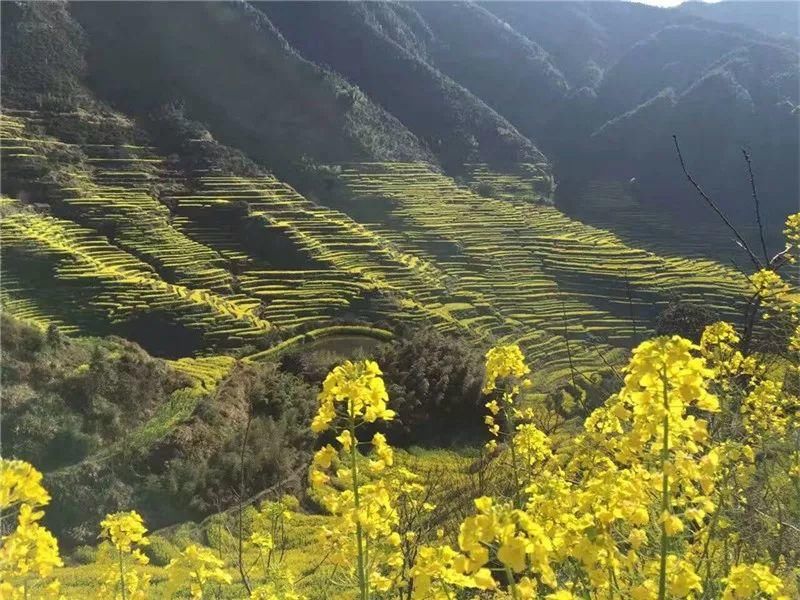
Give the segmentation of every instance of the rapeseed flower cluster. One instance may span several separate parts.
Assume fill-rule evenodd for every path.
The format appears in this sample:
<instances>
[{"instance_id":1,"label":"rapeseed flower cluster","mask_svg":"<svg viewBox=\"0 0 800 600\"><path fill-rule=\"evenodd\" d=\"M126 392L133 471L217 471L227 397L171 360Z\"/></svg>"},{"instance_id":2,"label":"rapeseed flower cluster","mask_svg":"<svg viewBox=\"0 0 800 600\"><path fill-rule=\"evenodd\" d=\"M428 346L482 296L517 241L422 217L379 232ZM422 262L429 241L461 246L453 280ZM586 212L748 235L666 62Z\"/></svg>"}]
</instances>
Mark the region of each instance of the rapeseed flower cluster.
<instances>
[{"instance_id":1,"label":"rapeseed flower cluster","mask_svg":"<svg viewBox=\"0 0 800 600\"><path fill-rule=\"evenodd\" d=\"M273 572L270 581L253 589L250 595L251 600L306 600L306 596L296 591L293 577L291 572L284 569Z\"/></svg>"},{"instance_id":2,"label":"rapeseed flower cluster","mask_svg":"<svg viewBox=\"0 0 800 600\"><path fill-rule=\"evenodd\" d=\"M786 238L786 254L787 258L790 263L796 263L800 252L800 212L787 216L783 233Z\"/></svg>"},{"instance_id":3,"label":"rapeseed flower cluster","mask_svg":"<svg viewBox=\"0 0 800 600\"><path fill-rule=\"evenodd\" d=\"M319 432L332 428L337 435L334 444L326 444L315 453L309 473L309 480L315 497L336 518L332 526L323 528L320 534L323 544L330 549L331 562L356 581L361 600L368 600L374 591L385 592L398 585L404 558L400 552L401 538L396 529L399 518L393 502L396 493L381 475L394 464L394 453L383 434L375 433L369 443L372 451L368 459L361 454L361 446L367 445L358 438L358 430L368 423L392 420L396 414L387 407L388 396L379 366L371 360L353 363L348 361L332 370L326 378L319 396L320 406L312 424L312 430Z\"/></svg>"},{"instance_id":4,"label":"rapeseed flower cluster","mask_svg":"<svg viewBox=\"0 0 800 600\"><path fill-rule=\"evenodd\" d=\"M784 585L780 578L774 575L766 565L755 563L753 564L741 564L733 566L726 580L726 585L722 595L722 600L747 600L764 596L778 600L789 600L789 596L783 593Z\"/></svg>"},{"instance_id":5,"label":"rapeseed flower cluster","mask_svg":"<svg viewBox=\"0 0 800 600\"><path fill-rule=\"evenodd\" d=\"M379 367L376 362L367 360L354 363L349 361L333 369L324 380L322 389L319 395L320 407L310 426L315 433L320 433L335 425L337 417L372 423L378 420L391 420L395 415L394 411L388 409L386 404L388 397Z\"/></svg>"},{"instance_id":6,"label":"rapeseed flower cluster","mask_svg":"<svg viewBox=\"0 0 800 600\"><path fill-rule=\"evenodd\" d=\"M209 549L195 544L190 544L180 553L179 557L170 561L166 568L169 576L168 591L172 594L179 590L188 588L192 599L197 600L202 599L206 594L207 587L212 584L229 584L233 581L231 576L224 567L224 562Z\"/></svg>"},{"instance_id":7,"label":"rapeseed flower cluster","mask_svg":"<svg viewBox=\"0 0 800 600\"><path fill-rule=\"evenodd\" d=\"M22 504L26 504L30 506L43 506L49 504L50 496L42 484L42 474L29 463L19 460L10 460L0 459L0 507L6 512Z\"/></svg>"},{"instance_id":8,"label":"rapeseed flower cluster","mask_svg":"<svg viewBox=\"0 0 800 600\"><path fill-rule=\"evenodd\" d=\"M106 561L101 591L106 597L122 600L142 600L147 598L151 578L150 574L142 571L140 567L149 564L149 559L140 549L150 543L146 536L147 531L142 518L136 511L110 513L101 523L101 537L109 542L117 555Z\"/></svg>"},{"instance_id":9,"label":"rapeseed flower cluster","mask_svg":"<svg viewBox=\"0 0 800 600\"><path fill-rule=\"evenodd\" d=\"M549 442L546 435L537 429L531 422L535 416L532 407L520 408L519 399L522 388L530 386L532 382L526 377L530 372L520 347L513 344L492 348L487 352L485 365L486 373L483 389L484 394L500 393L499 398L494 398L485 404L488 412L484 419L491 437L485 448L491 453L496 453L501 444L509 451L502 453L506 456L514 490L514 501L517 507L522 506L521 492L536 472L536 464L549 455Z\"/></svg>"},{"instance_id":10,"label":"rapeseed flower cluster","mask_svg":"<svg viewBox=\"0 0 800 600\"><path fill-rule=\"evenodd\" d=\"M485 371L485 378L483 388L483 394L489 394L496 390L499 382L506 379L521 380L531 372L526 364L521 348L515 344L492 347L486 354Z\"/></svg>"},{"instance_id":11,"label":"rapeseed flower cluster","mask_svg":"<svg viewBox=\"0 0 800 600\"><path fill-rule=\"evenodd\" d=\"M741 375L755 376L758 366L755 357L751 356L745 357L739 349L741 338L733 325L727 322L721 321L707 326L703 331L700 342L701 351L709 367L715 370L715 380L725 387L732 378Z\"/></svg>"},{"instance_id":12,"label":"rapeseed flower cluster","mask_svg":"<svg viewBox=\"0 0 800 600\"><path fill-rule=\"evenodd\" d=\"M791 286L783 279L779 273L770 268L765 268L758 271L750 277L751 292L759 301L764 310L763 318L767 319L774 315L792 309L789 317L797 317L797 304L791 300Z\"/></svg>"},{"instance_id":13,"label":"rapeseed flower cluster","mask_svg":"<svg viewBox=\"0 0 800 600\"><path fill-rule=\"evenodd\" d=\"M626 370L623 388L584 422L584 432L554 451L551 439L529 423L520 424L509 444L522 459L517 464L531 477L524 480L524 504L520 506L516 499L481 498L476 501L476 514L463 520L456 547L434 546L422 548L413 571L415 598L452 598L459 588L497 591L513 599L532 598L610 597L656 600L668 598L699 598L708 585L718 585L721 575L714 577L708 552L726 525L717 515L722 498L731 501L753 468L753 448L734 442L716 445L708 424L718 416L721 404L715 390L724 378L755 372L754 363L740 354L738 334L726 323L709 326L699 346L677 336L657 338L637 346ZM764 597L782 598L782 584L758 589ZM492 414L501 413L503 404L493 400L486 404ZM507 351L491 354L495 364L510 364L495 357L515 355ZM764 581L781 582L767 570ZM517 368L515 374L526 375L524 368ZM516 407L512 417L525 413Z\"/></svg>"},{"instance_id":14,"label":"rapeseed flower cluster","mask_svg":"<svg viewBox=\"0 0 800 600\"><path fill-rule=\"evenodd\" d=\"M55 569L63 565L55 537L39 523L45 513L37 508L49 504L50 496L42 485L42 474L26 461L0 459L0 516L3 529L11 532L0 537L0 597L12 600L36 597L45 598L61 598L60 584L57 579L50 579ZM8 522L10 518L16 521L12 531Z\"/></svg>"}]
</instances>

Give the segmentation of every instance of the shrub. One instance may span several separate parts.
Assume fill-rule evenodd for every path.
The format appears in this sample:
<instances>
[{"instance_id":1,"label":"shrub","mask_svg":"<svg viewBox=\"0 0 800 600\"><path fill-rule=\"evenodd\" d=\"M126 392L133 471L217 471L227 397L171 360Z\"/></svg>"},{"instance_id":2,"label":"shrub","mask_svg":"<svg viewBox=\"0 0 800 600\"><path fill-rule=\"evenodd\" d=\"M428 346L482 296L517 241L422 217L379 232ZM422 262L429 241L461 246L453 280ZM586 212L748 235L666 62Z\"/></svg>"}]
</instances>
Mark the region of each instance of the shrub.
<instances>
[{"instance_id":1,"label":"shrub","mask_svg":"<svg viewBox=\"0 0 800 600\"><path fill-rule=\"evenodd\" d=\"M172 543L175 548L182 548L192 544L200 543L201 537L198 527L193 523L183 523L177 527L172 535Z\"/></svg>"},{"instance_id":2,"label":"shrub","mask_svg":"<svg viewBox=\"0 0 800 600\"><path fill-rule=\"evenodd\" d=\"M87 565L97 561L98 552L97 548L89 545L81 545L74 550L71 556L71 560L76 563L82 565Z\"/></svg>"},{"instance_id":3,"label":"shrub","mask_svg":"<svg viewBox=\"0 0 800 600\"><path fill-rule=\"evenodd\" d=\"M672 300L664 310L657 316L656 331L657 335L679 335L698 343L703 330L706 326L720 320L717 313L709 308L676 298Z\"/></svg>"},{"instance_id":4,"label":"shrub","mask_svg":"<svg viewBox=\"0 0 800 600\"><path fill-rule=\"evenodd\" d=\"M144 547L143 551L153 565L158 566L166 566L174 558L179 554L178 549L168 540L161 536L155 535L149 537L149 545Z\"/></svg>"},{"instance_id":5,"label":"shrub","mask_svg":"<svg viewBox=\"0 0 800 600\"><path fill-rule=\"evenodd\" d=\"M166 465L156 483L176 504L190 508L198 518L234 504L239 494L241 482L241 454L249 410L252 414L244 458L246 497L278 484L296 488L303 476L295 477L307 459L311 448L311 435L307 425L316 403L316 390L294 375L281 372L276 364L267 363L244 366L237 369L218 388L214 395L200 402L191 419L177 427L167 438L158 443L151 453L160 465Z\"/></svg>"},{"instance_id":6,"label":"shrub","mask_svg":"<svg viewBox=\"0 0 800 600\"><path fill-rule=\"evenodd\" d=\"M469 441L483 436L484 401L481 391L483 376L483 354L464 339L442 335L433 330L420 330L385 347L376 358L383 371L393 405L399 417L386 425L394 441L404 445L435 442L439 444Z\"/></svg>"},{"instance_id":7,"label":"shrub","mask_svg":"<svg viewBox=\"0 0 800 600\"><path fill-rule=\"evenodd\" d=\"M105 443L117 441L124 433L141 422L173 391L190 383L185 376L169 369L164 361L152 358L135 344L117 338L99 339L72 339L59 335L53 327L46 333L3 315L2 326L3 341L2 350L3 405L2 436L5 453L33 462L48 471L79 462Z\"/></svg>"},{"instance_id":8,"label":"shrub","mask_svg":"<svg viewBox=\"0 0 800 600\"><path fill-rule=\"evenodd\" d=\"M474 186L474 189L477 194L483 197L489 198L495 196L495 191L494 186L490 183L485 181L481 181Z\"/></svg>"}]
</instances>

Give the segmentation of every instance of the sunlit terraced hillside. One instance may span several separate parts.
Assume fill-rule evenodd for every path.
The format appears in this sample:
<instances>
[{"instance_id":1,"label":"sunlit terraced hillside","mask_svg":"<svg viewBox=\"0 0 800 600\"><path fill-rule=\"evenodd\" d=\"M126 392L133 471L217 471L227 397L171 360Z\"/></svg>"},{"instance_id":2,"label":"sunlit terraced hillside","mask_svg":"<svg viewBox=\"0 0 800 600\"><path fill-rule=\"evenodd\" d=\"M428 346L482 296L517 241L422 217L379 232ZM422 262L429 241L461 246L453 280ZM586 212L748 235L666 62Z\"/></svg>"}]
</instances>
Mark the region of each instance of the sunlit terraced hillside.
<instances>
[{"instance_id":1,"label":"sunlit terraced hillside","mask_svg":"<svg viewBox=\"0 0 800 600\"><path fill-rule=\"evenodd\" d=\"M466 334L482 344L504 339L520 342L541 374L541 384L593 370L618 360L620 351L650 333L656 315L674 294L728 313L743 290L741 275L715 262L645 251L613 234L570 218L550 204L554 185L549 171L536 164L512 165L501 172L486 164L468 164L461 184L423 163L354 163L341 166L336 196L312 201L275 176L246 177L202 170L183 173L163 156L124 117L15 111L2 117L3 174L20 200L4 201L4 305L10 313L44 326L52 323L72 333L119 333L148 344L162 323L177 339L165 354L176 357L228 350L271 357L270 349L310 340L343 326L380 340L387 329L402 324L432 326L442 332Z\"/></svg>"},{"instance_id":2,"label":"sunlit terraced hillside","mask_svg":"<svg viewBox=\"0 0 800 600\"><path fill-rule=\"evenodd\" d=\"M511 188L508 175L493 175L484 165L472 171L501 191L498 198L479 195L421 164L380 163L344 166L343 176L356 204L360 201L381 204L384 218L366 225L404 249L436 264L449 278L455 291L486 302L495 319L472 318L473 304L463 303L453 310L462 312L461 322L499 337L521 341L533 359L549 364L567 364L572 353L573 367L598 360L595 355L613 346L625 346L649 332L655 315L673 293L730 313L731 299L743 294L743 276L717 263L656 254L631 247L611 233L573 221L552 206L538 202L532 184L526 194L524 182L517 176Z\"/></svg>"},{"instance_id":3,"label":"sunlit terraced hillside","mask_svg":"<svg viewBox=\"0 0 800 600\"><path fill-rule=\"evenodd\" d=\"M0 125L4 179L21 193L37 202L50 204L53 211L94 229L105 236L117 246L153 266L161 276L175 283L217 289L227 288L231 282L230 274L225 269L225 260L216 252L184 235L171 225L169 209L154 197L156 186L168 180L171 174L164 171L162 158L152 154L152 148L124 143L99 143L110 127L107 123L80 113L35 113L28 111L13 111L3 115ZM65 139L58 139L36 132L44 128L58 130ZM114 126L123 128L123 137L125 127L132 130L132 124L115 121ZM72 143L74 130L79 130L81 143ZM25 177L29 173L42 177Z\"/></svg>"},{"instance_id":4,"label":"sunlit terraced hillside","mask_svg":"<svg viewBox=\"0 0 800 600\"><path fill-rule=\"evenodd\" d=\"M227 346L243 343L249 338L267 333L272 327L269 322L256 315L243 298L225 297L207 290L193 289L166 282L157 275L150 266L110 244L107 240L90 230L65 220L23 210L21 206L18 212L7 214L2 221L3 270L12 274L11 281L4 278L4 295L10 299L19 298L31 299L39 309L33 320L40 321L52 314L54 323L67 319L85 331L108 330L119 324L136 329L137 318L156 317L194 333L199 337ZM7 308L14 314L13 302Z\"/></svg>"},{"instance_id":5,"label":"sunlit terraced hillside","mask_svg":"<svg viewBox=\"0 0 800 600\"><path fill-rule=\"evenodd\" d=\"M387 297L371 299L377 286L368 278L314 259L319 250L298 230L294 239L283 234L286 224L260 219L258 228L266 246L264 252L244 248L241 216L228 210L255 185L251 200L275 200L286 194L306 210L313 206L288 186L271 177L254 183L210 175L181 175L165 167L165 159L146 146L125 143L132 137L131 123L121 120L120 144L97 143L103 123L95 127L95 116L78 113L41 113L18 111L2 118L3 178L20 201L4 200L4 210L15 215L4 224L4 304L8 312L44 327L52 323L71 333L119 333L149 345L159 334L157 324L167 323L178 328L170 331L180 339L166 354L179 355L221 347L266 346L266 332L277 340L292 337L297 328L331 325L334 319L389 319L396 311L396 303ZM194 307L190 312L202 314L175 316L171 300L136 297L143 289L135 288L94 299L100 284L87 284L90 277L109 277L109 269L132 264L147 276L144 285L182 293L191 304L205 304L224 316L223 323ZM44 251L26 238L45 239L53 228L90 241L81 247L82 283L76 295L73 274L61 266L29 270L32 255L38 260ZM43 130L63 132L70 143L45 134ZM130 268L110 276L130 280ZM58 251L71 252L76 248L63 243ZM253 206L253 216L267 214ZM245 327L227 320L251 322Z\"/></svg>"},{"instance_id":6,"label":"sunlit terraced hillside","mask_svg":"<svg viewBox=\"0 0 800 600\"><path fill-rule=\"evenodd\" d=\"M439 297L447 290L447 281L436 265L417 256L400 251L393 243L374 233L343 213L311 202L286 185L272 178L250 179L235 177L205 177L200 180L200 189L190 196L176 197L177 211L205 221L213 221L214 211L223 211L236 202L245 202L253 220L255 233L286 252L266 260L281 264L290 252L295 254L294 263L317 265L317 269L296 271L252 269L244 269L239 277L242 287L257 297L278 296L285 302L274 306L278 317L292 311L284 305L295 297L303 304L303 297L315 296L318 310L324 311L327 304L339 305L371 290L393 298L393 316L415 320L426 319L440 321L443 328L457 328L458 324L446 310ZM295 305L293 314L301 317L305 310ZM300 286L298 278L305 279Z\"/></svg>"}]
</instances>

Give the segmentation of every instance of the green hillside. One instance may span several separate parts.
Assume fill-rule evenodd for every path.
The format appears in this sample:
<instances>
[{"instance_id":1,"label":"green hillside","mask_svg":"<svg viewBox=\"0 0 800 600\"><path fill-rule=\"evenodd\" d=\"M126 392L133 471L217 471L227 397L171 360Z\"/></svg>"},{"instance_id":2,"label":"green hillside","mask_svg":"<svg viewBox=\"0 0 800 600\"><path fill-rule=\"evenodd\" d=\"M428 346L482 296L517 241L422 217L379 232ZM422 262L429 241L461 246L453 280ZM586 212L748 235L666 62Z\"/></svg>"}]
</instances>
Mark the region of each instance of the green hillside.
<instances>
[{"instance_id":1,"label":"green hillside","mask_svg":"<svg viewBox=\"0 0 800 600\"><path fill-rule=\"evenodd\" d=\"M582 224L550 204L557 185L549 161L511 127L517 150L500 149L480 132L504 128L499 115L432 65L441 63L464 83L475 82L478 73L447 59L468 54L444 40L453 34L444 21L471 23L489 36L503 34L506 51L521 51L540 74L567 89L557 71L545 68L547 54L522 35L510 33L484 9L331 4L314 11L300 4L231 5L56 5L49 13L34 5L14 5L8 20L22 26L47 18L71 49L60 71L27 72L21 48L46 58L55 51L49 40L19 34L7 42L8 104L2 122L4 201L4 301L9 313L47 327L51 322L71 333L128 336L156 355L178 358L222 352L255 359L346 326L379 339L408 327L429 327L482 340L521 340L541 374L541 386L596 369L652 330L657 314L676 296L725 311L742 292L743 280L733 267L680 255L702 256L713 245L709 236L677 247L650 208L620 185L579 188L567 203L571 214L599 219L601 228ZM329 18L358 24L360 42L374 48L349 67L375 103L334 73L314 65L292 48L265 15L269 15L305 55L342 71L353 44L330 29L312 45L292 23L316 26L304 16L313 11L320 25ZM252 53L253 61L223 54L200 60L184 27L171 31L186 16L208 37L238 31L239 52ZM476 139L475 152L452 153L462 142L441 136L425 122L409 118L424 111L380 84L382 77L413 92L444 133ZM56 81L71 89L40 98L40 106L25 106L27 93L51 89ZM364 100L343 105L331 91L334 84ZM257 118L255 97L270 97L269 119ZM424 140L452 174L447 176L417 138ZM406 150L388 151L380 132L393 144L407 139ZM326 102L338 117L317 122ZM145 47L164 55L153 70ZM446 92L420 92L423 80ZM396 76L380 72L388 64L396 64ZM299 97L314 98L313 106L295 102Z\"/></svg>"}]
</instances>

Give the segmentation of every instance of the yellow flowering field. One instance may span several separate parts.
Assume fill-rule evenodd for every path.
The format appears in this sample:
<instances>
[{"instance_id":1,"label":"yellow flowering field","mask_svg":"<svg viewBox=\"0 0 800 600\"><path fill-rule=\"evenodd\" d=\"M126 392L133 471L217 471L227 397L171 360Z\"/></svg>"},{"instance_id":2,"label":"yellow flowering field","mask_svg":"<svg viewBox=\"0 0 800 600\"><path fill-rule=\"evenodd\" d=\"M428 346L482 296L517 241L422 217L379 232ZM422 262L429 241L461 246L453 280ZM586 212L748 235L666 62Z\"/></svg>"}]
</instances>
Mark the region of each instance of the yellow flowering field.
<instances>
[{"instance_id":1,"label":"yellow flowering field","mask_svg":"<svg viewBox=\"0 0 800 600\"><path fill-rule=\"evenodd\" d=\"M800 305L791 276L800 248L800 215L792 215L786 225L787 248L750 277L746 318L742 329L722 320L705 327L698 344L674 334L639 343L618 375L617 389L582 422L568 421L552 426L548 407L531 391L536 377L518 344L497 344L486 353L483 387L487 444L471 453L394 449L380 426L397 418L379 363L369 359L346 361L332 368L320 388L316 413L308 426L318 440L307 474L306 497L268 497L244 503L193 527L153 534L136 510L111 513L99 525L98 547L89 563L78 567L73 557L61 557L57 540L43 524L50 497L34 464L4 458L0 464L0 502L3 535L0 550L0 597L12 599L97 597L127 600L150 598L241 598L282 599L319 598L456 600L461 598L532 599L787 599L800 597ZM770 348L754 350L753 336L768 330Z\"/></svg>"}]
</instances>

